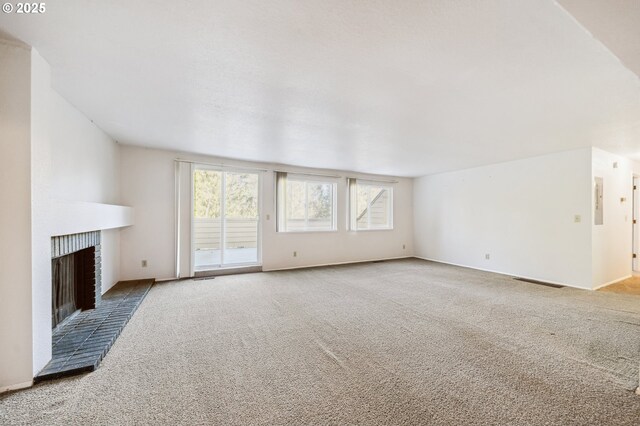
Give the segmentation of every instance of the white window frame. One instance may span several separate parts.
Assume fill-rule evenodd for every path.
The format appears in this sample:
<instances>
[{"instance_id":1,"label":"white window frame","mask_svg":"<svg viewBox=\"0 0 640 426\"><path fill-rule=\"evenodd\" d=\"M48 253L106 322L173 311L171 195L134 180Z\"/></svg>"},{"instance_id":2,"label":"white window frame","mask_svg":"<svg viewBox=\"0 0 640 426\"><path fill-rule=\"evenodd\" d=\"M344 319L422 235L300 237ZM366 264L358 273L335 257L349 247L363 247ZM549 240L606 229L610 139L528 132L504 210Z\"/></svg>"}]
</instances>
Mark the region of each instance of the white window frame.
<instances>
[{"instance_id":1,"label":"white window frame","mask_svg":"<svg viewBox=\"0 0 640 426\"><path fill-rule=\"evenodd\" d=\"M364 180L358 179L354 179L355 183L348 189L349 197L349 230L359 232L368 231L386 231L394 229L394 187L391 183ZM388 225L380 227L371 227L371 210L369 209L367 214L369 227L365 228L358 228L357 213L357 186L364 186L385 188L388 192L389 196L388 209Z\"/></svg>"},{"instance_id":2,"label":"white window frame","mask_svg":"<svg viewBox=\"0 0 640 426\"><path fill-rule=\"evenodd\" d=\"M277 197L276 206L277 216L282 216L283 218L278 228L277 232L288 233L296 233L337 232L337 195L338 189L336 180L331 178L326 178L319 176L304 175L292 173L287 173L286 181L305 182L305 227L308 223L308 188L309 184L331 185L332 191L332 195L331 200L332 204L331 213L331 229L311 228L306 227L301 229L287 229L287 202L286 198Z\"/></svg>"}]
</instances>

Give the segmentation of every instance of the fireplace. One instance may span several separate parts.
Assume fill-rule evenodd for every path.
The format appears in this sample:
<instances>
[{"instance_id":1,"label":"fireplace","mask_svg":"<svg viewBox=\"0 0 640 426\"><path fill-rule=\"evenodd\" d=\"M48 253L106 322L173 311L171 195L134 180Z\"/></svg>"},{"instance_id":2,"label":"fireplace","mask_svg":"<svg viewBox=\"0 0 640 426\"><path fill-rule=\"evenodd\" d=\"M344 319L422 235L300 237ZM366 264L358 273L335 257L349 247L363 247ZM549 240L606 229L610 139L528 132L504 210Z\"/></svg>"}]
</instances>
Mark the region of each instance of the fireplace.
<instances>
[{"instance_id":1,"label":"fireplace","mask_svg":"<svg viewBox=\"0 0 640 426\"><path fill-rule=\"evenodd\" d=\"M67 318L80 310L93 309L99 304L101 297L100 231L52 237L52 328L55 328Z\"/></svg>"}]
</instances>

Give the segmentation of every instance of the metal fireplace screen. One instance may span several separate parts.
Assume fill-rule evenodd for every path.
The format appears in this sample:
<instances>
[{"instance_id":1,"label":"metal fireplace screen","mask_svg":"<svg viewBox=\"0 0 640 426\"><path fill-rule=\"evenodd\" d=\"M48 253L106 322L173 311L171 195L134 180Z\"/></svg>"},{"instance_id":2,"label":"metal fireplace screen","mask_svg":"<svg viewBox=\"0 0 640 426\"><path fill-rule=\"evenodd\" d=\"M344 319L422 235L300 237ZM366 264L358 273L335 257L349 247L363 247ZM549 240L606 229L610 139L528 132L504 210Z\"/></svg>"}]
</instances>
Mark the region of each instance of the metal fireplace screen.
<instances>
[{"instance_id":1,"label":"metal fireplace screen","mask_svg":"<svg viewBox=\"0 0 640 426\"><path fill-rule=\"evenodd\" d=\"M54 328L64 320L78 310L95 308L95 247L91 247L74 253L52 259L52 328Z\"/></svg>"}]
</instances>

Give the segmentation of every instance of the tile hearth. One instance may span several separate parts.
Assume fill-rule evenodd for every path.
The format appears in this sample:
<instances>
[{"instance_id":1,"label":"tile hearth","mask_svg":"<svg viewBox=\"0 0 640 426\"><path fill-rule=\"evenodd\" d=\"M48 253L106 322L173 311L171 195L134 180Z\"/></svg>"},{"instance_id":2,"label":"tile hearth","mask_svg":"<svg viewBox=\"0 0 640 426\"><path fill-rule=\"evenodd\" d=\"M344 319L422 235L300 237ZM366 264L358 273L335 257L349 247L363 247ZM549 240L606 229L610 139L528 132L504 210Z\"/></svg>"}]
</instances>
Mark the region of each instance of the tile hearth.
<instances>
[{"instance_id":1,"label":"tile hearth","mask_svg":"<svg viewBox=\"0 0 640 426\"><path fill-rule=\"evenodd\" d=\"M80 312L56 329L52 337L52 359L34 379L34 383L92 371L96 369L146 295L153 284L154 279L120 282L102 296L102 300L97 308Z\"/></svg>"}]
</instances>

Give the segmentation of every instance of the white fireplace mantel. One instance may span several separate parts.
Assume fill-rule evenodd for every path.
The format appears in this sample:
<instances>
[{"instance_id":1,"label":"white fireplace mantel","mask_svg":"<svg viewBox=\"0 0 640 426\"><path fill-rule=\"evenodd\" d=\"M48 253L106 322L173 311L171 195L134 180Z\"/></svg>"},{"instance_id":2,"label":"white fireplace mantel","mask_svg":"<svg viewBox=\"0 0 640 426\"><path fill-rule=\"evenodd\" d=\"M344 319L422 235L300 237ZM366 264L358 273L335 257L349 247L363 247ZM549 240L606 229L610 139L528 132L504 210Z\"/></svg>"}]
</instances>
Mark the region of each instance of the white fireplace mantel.
<instances>
[{"instance_id":1,"label":"white fireplace mantel","mask_svg":"<svg viewBox=\"0 0 640 426\"><path fill-rule=\"evenodd\" d=\"M48 221L51 227L49 229L52 236L118 228L134 225L134 210L132 207L116 205L86 202L77 202L55 202L51 204L50 217Z\"/></svg>"}]
</instances>

